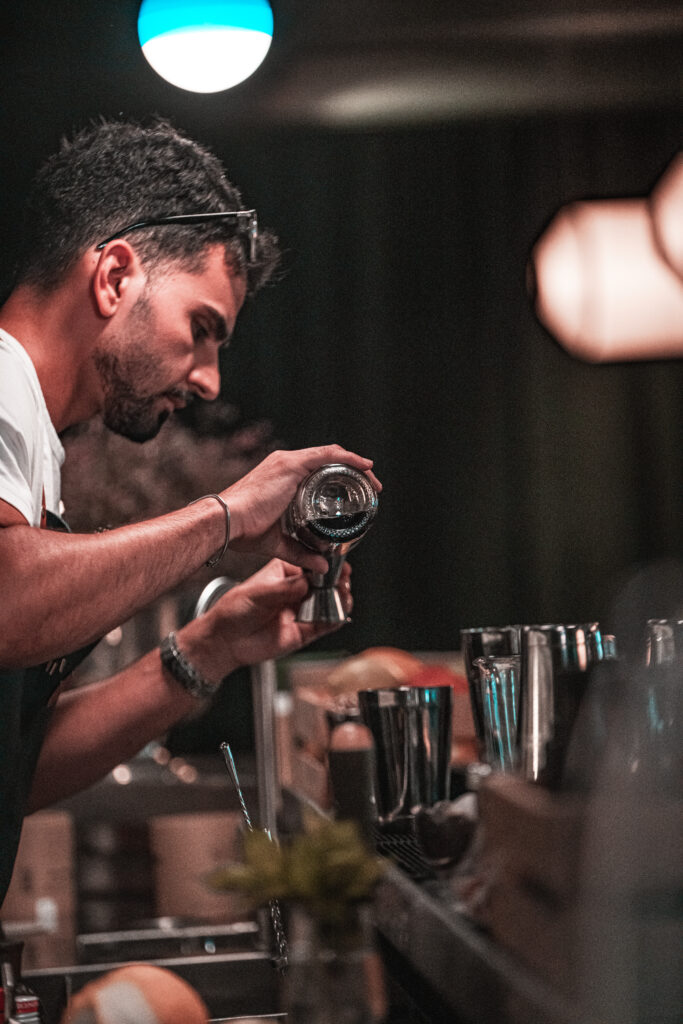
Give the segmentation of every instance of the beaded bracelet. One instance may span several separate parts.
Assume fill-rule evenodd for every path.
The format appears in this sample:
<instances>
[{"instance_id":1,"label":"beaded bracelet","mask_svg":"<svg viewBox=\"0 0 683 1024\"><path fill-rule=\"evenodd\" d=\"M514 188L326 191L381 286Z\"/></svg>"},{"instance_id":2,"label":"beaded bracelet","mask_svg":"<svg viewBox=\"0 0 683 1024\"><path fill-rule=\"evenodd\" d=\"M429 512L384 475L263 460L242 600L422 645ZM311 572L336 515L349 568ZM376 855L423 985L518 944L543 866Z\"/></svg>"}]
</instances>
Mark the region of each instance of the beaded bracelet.
<instances>
[{"instance_id":1,"label":"beaded bracelet","mask_svg":"<svg viewBox=\"0 0 683 1024\"><path fill-rule=\"evenodd\" d=\"M207 681L196 667L190 662L180 650L177 645L175 633L171 631L160 644L160 653L162 664L179 684L190 694L201 701L212 696L221 684Z\"/></svg>"}]
</instances>

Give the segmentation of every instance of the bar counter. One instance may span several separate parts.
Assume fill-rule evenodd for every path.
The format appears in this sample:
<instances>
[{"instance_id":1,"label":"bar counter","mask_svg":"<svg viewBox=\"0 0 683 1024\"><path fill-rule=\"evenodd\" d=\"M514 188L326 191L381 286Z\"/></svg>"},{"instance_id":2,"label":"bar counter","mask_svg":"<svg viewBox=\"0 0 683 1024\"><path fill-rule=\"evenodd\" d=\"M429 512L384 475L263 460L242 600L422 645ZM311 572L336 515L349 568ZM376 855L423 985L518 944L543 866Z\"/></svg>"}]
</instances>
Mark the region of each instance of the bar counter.
<instances>
[{"instance_id":1,"label":"bar counter","mask_svg":"<svg viewBox=\"0 0 683 1024\"><path fill-rule=\"evenodd\" d=\"M577 1024L578 1019L557 993L491 940L453 907L453 897L443 883L428 881L416 882L394 865L390 865L380 885L375 905L376 925L390 985L401 988L429 1024L540 1024Z\"/></svg>"},{"instance_id":2,"label":"bar counter","mask_svg":"<svg viewBox=\"0 0 683 1024\"><path fill-rule=\"evenodd\" d=\"M413 841L397 841L386 846L396 850L396 860L387 857L386 869L375 896L373 915L380 950L384 962L390 1007L387 1024L570 1024L587 1024L554 988L491 938L458 909L456 899L447 881L436 880ZM282 819L286 830L304 828L307 816L318 817L327 814L299 793L285 789ZM386 853L383 842L378 843L379 852Z\"/></svg>"}]
</instances>

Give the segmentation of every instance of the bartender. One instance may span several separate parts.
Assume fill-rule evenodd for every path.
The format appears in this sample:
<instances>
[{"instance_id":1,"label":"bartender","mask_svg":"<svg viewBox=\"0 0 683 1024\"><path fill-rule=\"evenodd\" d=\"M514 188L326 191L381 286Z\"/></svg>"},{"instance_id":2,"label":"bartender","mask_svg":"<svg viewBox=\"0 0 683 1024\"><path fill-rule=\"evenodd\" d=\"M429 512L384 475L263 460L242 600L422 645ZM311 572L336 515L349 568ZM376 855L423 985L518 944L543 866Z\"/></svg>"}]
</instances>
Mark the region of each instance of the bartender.
<instances>
[{"instance_id":1,"label":"bartender","mask_svg":"<svg viewBox=\"0 0 683 1024\"><path fill-rule=\"evenodd\" d=\"M295 611L308 590L304 569L326 571L326 560L281 533L280 517L305 475L327 463L343 461L371 475L371 462L336 445L272 454L233 486L159 518L92 535L72 534L60 519L61 432L98 414L109 429L139 443L155 437L167 416L193 399L216 400L220 390L219 351L229 340L243 302L271 278L279 257L275 238L259 230L255 212L245 209L215 156L162 121L147 127L117 121L97 123L64 142L38 173L29 196L14 287L0 311L0 561L4 593L0 608L0 905L8 887L24 816L91 784L210 697L225 676L237 667L294 652L335 626L296 623ZM98 638L194 573L202 564L217 565L228 546L272 558L263 568L130 667L101 682L60 693L60 684ZM347 614L352 604L347 569L340 585Z\"/></svg>"}]
</instances>

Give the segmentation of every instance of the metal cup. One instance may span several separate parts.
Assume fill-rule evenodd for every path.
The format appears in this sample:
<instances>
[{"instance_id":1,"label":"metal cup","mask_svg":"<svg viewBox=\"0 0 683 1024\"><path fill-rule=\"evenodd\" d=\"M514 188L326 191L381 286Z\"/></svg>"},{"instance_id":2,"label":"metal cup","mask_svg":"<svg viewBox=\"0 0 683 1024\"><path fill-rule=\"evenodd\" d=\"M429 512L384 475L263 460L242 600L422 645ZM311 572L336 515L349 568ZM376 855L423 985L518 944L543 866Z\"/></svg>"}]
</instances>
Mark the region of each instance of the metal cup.
<instances>
[{"instance_id":1,"label":"metal cup","mask_svg":"<svg viewBox=\"0 0 683 1024\"><path fill-rule=\"evenodd\" d=\"M521 656L521 714L520 749L521 771L526 779L553 789L558 787L561 781L570 738L587 685L590 668L605 658L606 648L598 622L577 625L550 624L524 627L522 631Z\"/></svg>"},{"instance_id":2,"label":"metal cup","mask_svg":"<svg viewBox=\"0 0 683 1024\"><path fill-rule=\"evenodd\" d=\"M650 666L670 664L683 660L683 620L677 619L649 619L647 623L646 636L646 663Z\"/></svg>"},{"instance_id":3,"label":"metal cup","mask_svg":"<svg viewBox=\"0 0 683 1024\"><path fill-rule=\"evenodd\" d=\"M471 705L476 734L481 747L485 747L485 718L481 695L479 671L475 663L478 658L494 656L507 656L520 653L520 645L521 627L516 624L502 627L489 626L460 629L461 644L464 660L465 671L468 681Z\"/></svg>"},{"instance_id":4,"label":"metal cup","mask_svg":"<svg viewBox=\"0 0 683 1024\"><path fill-rule=\"evenodd\" d=\"M375 746L375 797L379 821L383 824L414 815L419 811L449 797L450 763L452 723L452 688L448 686L431 687L403 687L359 691L358 697L362 719L371 732Z\"/></svg>"},{"instance_id":5,"label":"metal cup","mask_svg":"<svg viewBox=\"0 0 683 1024\"><path fill-rule=\"evenodd\" d=\"M520 699L520 654L506 656L478 658L474 663L478 673L484 720L484 750L486 762L496 771L511 772L518 766L518 730Z\"/></svg>"}]
</instances>

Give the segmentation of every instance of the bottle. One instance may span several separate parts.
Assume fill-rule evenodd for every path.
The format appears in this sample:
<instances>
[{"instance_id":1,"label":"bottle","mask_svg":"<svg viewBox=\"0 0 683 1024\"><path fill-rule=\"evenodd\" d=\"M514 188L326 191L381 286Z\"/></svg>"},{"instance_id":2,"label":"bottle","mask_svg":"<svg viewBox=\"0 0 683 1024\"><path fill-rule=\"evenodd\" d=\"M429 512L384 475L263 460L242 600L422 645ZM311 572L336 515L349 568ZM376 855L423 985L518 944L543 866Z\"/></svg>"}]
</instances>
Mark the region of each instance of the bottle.
<instances>
[{"instance_id":1,"label":"bottle","mask_svg":"<svg viewBox=\"0 0 683 1024\"><path fill-rule=\"evenodd\" d=\"M44 1019L41 1004L37 995L23 980L21 972L21 960L23 949L23 943L0 942L0 1009L1 1019L12 1024L43 1024Z\"/></svg>"}]
</instances>

